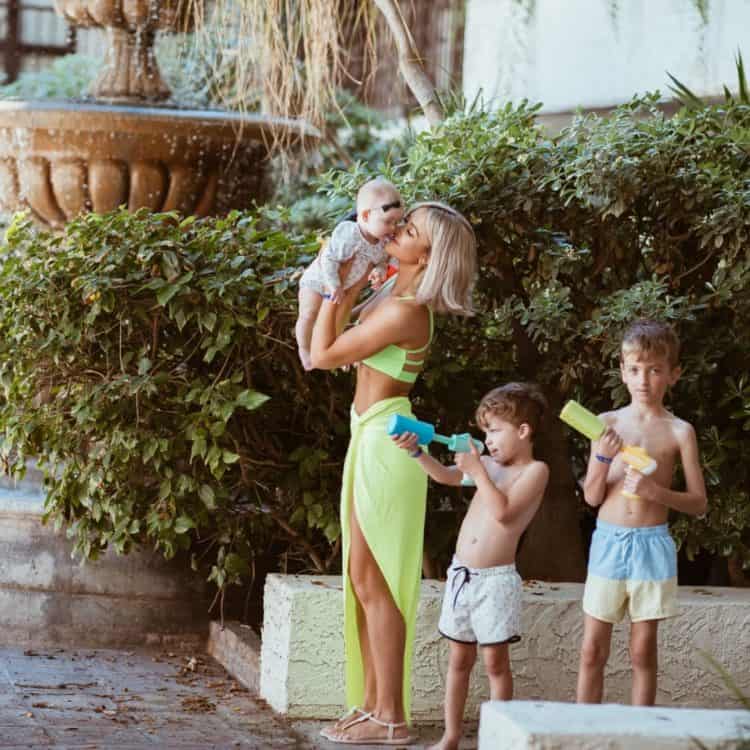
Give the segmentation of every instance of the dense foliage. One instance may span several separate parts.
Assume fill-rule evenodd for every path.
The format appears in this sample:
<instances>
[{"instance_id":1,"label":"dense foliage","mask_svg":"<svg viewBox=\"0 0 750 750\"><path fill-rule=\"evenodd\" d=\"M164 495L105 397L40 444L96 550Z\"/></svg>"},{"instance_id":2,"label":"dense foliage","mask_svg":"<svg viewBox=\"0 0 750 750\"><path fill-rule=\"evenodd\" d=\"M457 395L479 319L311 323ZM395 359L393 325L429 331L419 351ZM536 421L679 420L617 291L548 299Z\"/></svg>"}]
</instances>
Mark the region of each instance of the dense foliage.
<instances>
[{"instance_id":1,"label":"dense foliage","mask_svg":"<svg viewBox=\"0 0 750 750\"><path fill-rule=\"evenodd\" d=\"M284 553L294 566L326 570L336 559L338 484L346 440L351 374L302 373L294 350L295 271L318 247L305 213L267 208L253 214L182 224L163 216L115 214L79 218L60 236L37 233L22 219L8 232L0 281L0 317L3 399L0 414L5 459L19 468L26 455L37 455L58 469L50 475L49 516L70 523L81 551L92 555L110 543L123 550L137 542L153 541L167 554L188 546L212 566L211 578L220 585L244 575L255 553ZM535 379L544 385L555 408L570 396L597 410L625 403L616 365L621 329L637 315L659 316L673 321L682 336L684 375L670 396L670 408L696 426L710 493L710 510L704 519L676 518L673 528L691 556L700 548L750 561L749 443L750 417L750 255L746 246L750 216L750 108L739 104L688 110L666 119L650 97L620 108L610 119L582 116L554 139L536 125L532 107L455 114L436 131L421 133L386 169L410 200L439 197L467 213L480 235L482 269L476 318L465 321L440 320L439 343L414 393L417 413L438 420L444 429L466 428L478 396L504 379ZM429 523L433 549L448 549L460 495L437 488ZM558 473L581 476L585 445L550 420ZM323 183L335 199L350 198L373 164L327 175Z\"/></svg>"}]
</instances>

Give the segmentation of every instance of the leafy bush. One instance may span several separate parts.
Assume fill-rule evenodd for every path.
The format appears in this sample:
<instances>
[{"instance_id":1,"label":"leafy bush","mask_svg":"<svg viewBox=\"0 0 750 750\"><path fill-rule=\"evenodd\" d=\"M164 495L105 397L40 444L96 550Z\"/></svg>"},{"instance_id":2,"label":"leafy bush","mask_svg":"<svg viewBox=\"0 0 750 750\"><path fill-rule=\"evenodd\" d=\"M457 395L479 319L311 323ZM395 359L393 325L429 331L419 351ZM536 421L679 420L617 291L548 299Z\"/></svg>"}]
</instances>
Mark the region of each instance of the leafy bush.
<instances>
[{"instance_id":1,"label":"leafy bush","mask_svg":"<svg viewBox=\"0 0 750 750\"><path fill-rule=\"evenodd\" d=\"M301 370L291 341L294 297L284 270L319 248L315 236L289 236L262 225L278 215L177 222L175 216L120 212L105 216L89 215L70 223L62 236L37 232L20 216L8 231L0 278L3 400L0 415L4 458L21 471L26 455L37 456L48 473L47 517L58 523L69 523L79 553L92 558L109 545L124 553L136 543L151 542L168 557L193 547L195 565L200 557L212 563L210 578L220 586L248 572L252 555L284 539L322 571L338 534L336 490L348 408L345 388L332 385L344 375L327 376L314 391Z\"/></svg>"},{"instance_id":2,"label":"leafy bush","mask_svg":"<svg viewBox=\"0 0 750 750\"><path fill-rule=\"evenodd\" d=\"M93 555L110 543L123 550L138 542L155 542L167 555L192 544L219 585L239 578L257 553L284 554L293 567L324 570L337 560L339 480L346 441L351 375L301 372L293 343L295 269L317 248L316 240L288 210L266 208L253 214L182 224L163 216L117 214L79 218L60 236L35 233L27 221L16 222L8 233L0 281L1 378L5 394L0 416L5 458L18 466L26 454L40 455L51 469L48 515L71 524L80 550ZM386 170L410 200L439 197L465 212L478 230L482 268L476 317L462 322L439 318L438 345L414 391L416 413L438 420L444 430L464 429L479 396L500 381L523 378L542 382L555 410L570 396L597 410L624 404L626 394L617 373L617 347L623 327L637 315L661 316L674 321L683 339L683 377L670 396L670 407L697 427L709 490L710 510L703 520L677 516L672 527L690 556L702 548L746 562L750 559L750 441L750 257L749 108L738 104L683 111L668 120L655 107L656 96L632 101L609 118L581 117L554 139L535 124L533 106L453 115L437 130L420 134ZM562 518L579 518L572 477L583 473L586 445L552 418L541 437L553 466L553 488L541 516L549 531L535 547L542 564L554 576L564 549L581 542L561 536ZM459 491L432 488L428 531L433 549L448 554L461 504ZM360 182L376 168L373 162L326 176L330 196L348 204Z\"/></svg>"},{"instance_id":3,"label":"leafy bush","mask_svg":"<svg viewBox=\"0 0 750 750\"><path fill-rule=\"evenodd\" d=\"M696 426L709 490L709 512L704 519L677 516L673 529L691 557L701 548L750 563L750 440L750 253L747 246L750 223L750 108L737 102L701 109L683 109L670 120L656 108L658 94L631 101L606 119L593 115L579 117L555 139L534 123L535 108L524 105L451 117L440 129L419 135L404 161L390 172L410 200L440 197L472 218L481 246L481 314L474 321L448 324L440 336L440 356L431 360L420 397L451 424L458 424L490 384L508 379L535 379L545 385L553 406L572 396L600 411L626 402L626 391L618 379L618 345L623 328L637 316L655 316L673 320L682 337L684 375L671 396L671 408ZM349 195L364 176L360 168L330 175L332 193ZM576 475L582 476L587 445L571 435Z\"/></svg>"}]
</instances>

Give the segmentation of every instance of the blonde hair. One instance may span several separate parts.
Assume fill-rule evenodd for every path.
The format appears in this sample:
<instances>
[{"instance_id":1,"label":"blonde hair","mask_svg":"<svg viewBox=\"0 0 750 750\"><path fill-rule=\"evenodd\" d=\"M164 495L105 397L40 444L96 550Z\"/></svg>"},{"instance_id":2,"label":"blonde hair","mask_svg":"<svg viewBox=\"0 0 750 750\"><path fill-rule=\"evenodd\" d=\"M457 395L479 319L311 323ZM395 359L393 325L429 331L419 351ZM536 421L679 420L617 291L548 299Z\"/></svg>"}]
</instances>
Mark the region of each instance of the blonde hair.
<instances>
[{"instance_id":1,"label":"blonde hair","mask_svg":"<svg viewBox=\"0 0 750 750\"><path fill-rule=\"evenodd\" d=\"M472 226L462 214L445 204L438 202L423 202L415 205L409 210L407 217L419 210L426 211L426 231L430 240L430 254L426 268L417 285L416 298L419 303L429 305L434 311L469 316L474 314L472 296L477 270L476 238Z\"/></svg>"},{"instance_id":2,"label":"blonde hair","mask_svg":"<svg viewBox=\"0 0 750 750\"><path fill-rule=\"evenodd\" d=\"M529 425L532 435L536 434L547 408L547 401L541 390L536 384L530 383L511 382L490 391L483 397L476 411L476 422L482 429L486 429L490 418L496 416L518 427L524 423Z\"/></svg>"},{"instance_id":3,"label":"blonde hair","mask_svg":"<svg viewBox=\"0 0 750 750\"><path fill-rule=\"evenodd\" d=\"M622 362L627 354L646 355L650 354L666 357L671 368L677 367L679 363L680 342L673 328L667 323L651 319L640 319L633 322L626 330L623 335L620 358Z\"/></svg>"}]
</instances>

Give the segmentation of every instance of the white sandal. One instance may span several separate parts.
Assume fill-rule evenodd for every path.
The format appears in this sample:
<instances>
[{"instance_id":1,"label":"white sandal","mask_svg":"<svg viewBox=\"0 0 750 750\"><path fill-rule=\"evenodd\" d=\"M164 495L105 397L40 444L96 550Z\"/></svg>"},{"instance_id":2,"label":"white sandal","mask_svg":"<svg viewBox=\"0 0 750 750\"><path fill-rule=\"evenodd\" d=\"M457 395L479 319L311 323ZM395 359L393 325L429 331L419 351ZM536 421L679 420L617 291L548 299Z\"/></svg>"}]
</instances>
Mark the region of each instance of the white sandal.
<instances>
[{"instance_id":1,"label":"white sandal","mask_svg":"<svg viewBox=\"0 0 750 750\"><path fill-rule=\"evenodd\" d=\"M371 713L364 713L360 717L351 720L338 731L344 732L356 725L366 721L370 721L382 727L387 727L388 733L386 737L360 738L355 739L341 738L326 735L326 739L337 744L366 745L386 745L391 746L408 745L415 741L415 737L411 735L407 735L403 737L395 737L394 733L396 729L407 726L406 722L394 723L382 721L378 719Z\"/></svg>"},{"instance_id":2,"label":"white sandal","mask_svg":"<svg viewBox=\"0 0 750 750\"><path fill-rule=\"evenodd\" d=\"M333 731L342 731L344 728L349 726L349 721L352 717L356 717L364 715L368 715L370 714L358 706L354 706L338 719L336 721L333 727L325 727L321 729L319 734L326 739L330 741L335 741L334 735L330 734ZM338 730L334 728L339 727Z\"/></svg>"}]
</instances>

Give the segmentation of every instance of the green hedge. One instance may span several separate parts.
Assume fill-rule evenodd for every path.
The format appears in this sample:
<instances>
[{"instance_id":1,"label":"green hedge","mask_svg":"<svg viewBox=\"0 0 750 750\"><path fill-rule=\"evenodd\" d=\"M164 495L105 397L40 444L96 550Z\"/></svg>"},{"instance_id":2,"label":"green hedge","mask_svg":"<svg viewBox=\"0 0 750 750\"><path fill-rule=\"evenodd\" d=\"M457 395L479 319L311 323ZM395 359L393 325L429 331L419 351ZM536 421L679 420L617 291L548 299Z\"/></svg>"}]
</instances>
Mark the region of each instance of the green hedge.
<instances>
[{"instance_id":1,"label":"green hedge","mask_svg":"<svg viewBox=\"0 0 750 750\"><path fill-rule=\"evenodd\" d=\"M290 568L324 570L337 565L338 490L348 425L351 373L302 373L293 341L296 274L318 247L315 235L295 228L294 213L268 208L253 213L200 222L125 212L79 218L60 236L35 232L28 221L18 219L8 233L0 278L0 371L4 396L0 409L4 459L19 469L27 455L38 455L50 466L48 516L69 524L81 552L92 557L109 544L123 551L137 543L154 543L168 555L190 547L218 585L240 580L257 554L283 554ZM697 427L709 489L710 509L705 519L676 518L673 528L691 556L701 549L750 561L750 505L748 501L750 402L750 262L746 240L750 223L750 108L741 105L684 111L666 120L648 97L621 108L609 120L586 116L553 139L534 124L534 108L523 106L450 117L440 129L418 135L401 160L385 168L410 200L438 196L467 213L477 228L481 246L480 315L468 321L439 320L438 344L414 394L418 414L437 419L445 429L465 429L479 395L506 378L540 380L555 405L572 396L596 410L624 403L625 393L617 374L617 344L623 328L636 315L657 315L674 321L684 342L684 374L669 404ZM433 550L448 553L463 502L458 492L433 488L428 533ZM357 167L324 178L329 194L339 200L350 196L371 168ZM569 433L556 444L566 472L582 473L586 445Z\"/></svg>"}]
</instances>

